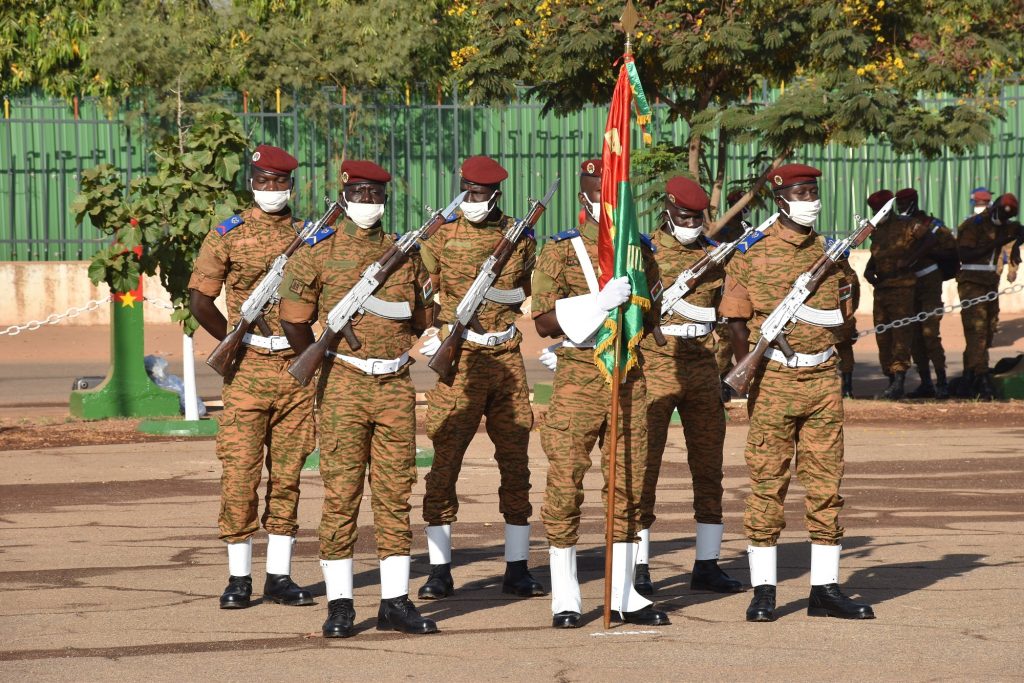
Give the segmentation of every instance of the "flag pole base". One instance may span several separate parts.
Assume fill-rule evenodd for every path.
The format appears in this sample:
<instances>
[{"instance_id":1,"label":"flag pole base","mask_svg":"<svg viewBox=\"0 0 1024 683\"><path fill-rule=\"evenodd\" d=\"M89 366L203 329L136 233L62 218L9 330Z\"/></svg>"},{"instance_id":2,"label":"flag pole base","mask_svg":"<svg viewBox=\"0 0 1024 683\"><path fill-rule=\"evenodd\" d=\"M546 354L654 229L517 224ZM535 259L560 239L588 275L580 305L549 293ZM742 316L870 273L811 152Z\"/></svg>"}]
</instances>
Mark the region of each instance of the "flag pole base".
<instances>
[{"instance_id":1,"label":"flag pole base","mask_svg":"<svg viewBox=\"0 0 1024 683\"><path fill-rule=\"evenodd\" d=\"M218 431L218 424L216 420L210 419L203 419L199 420L143 420L137 427L138 432L155 435L168 436L195 437L206 437L215 436Z\"/></svg>"}]
</instances>

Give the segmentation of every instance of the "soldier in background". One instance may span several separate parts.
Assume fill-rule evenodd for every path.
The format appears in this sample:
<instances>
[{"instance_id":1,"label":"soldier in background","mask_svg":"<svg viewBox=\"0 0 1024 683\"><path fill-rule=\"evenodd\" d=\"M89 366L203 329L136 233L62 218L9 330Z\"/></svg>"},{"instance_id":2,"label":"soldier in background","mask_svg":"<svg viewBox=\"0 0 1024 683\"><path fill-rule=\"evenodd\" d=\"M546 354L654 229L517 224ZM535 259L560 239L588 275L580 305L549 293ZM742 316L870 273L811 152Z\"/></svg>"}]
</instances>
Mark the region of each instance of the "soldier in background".
<instances>
[{"instance_id":1,"label":"soldier in background","mask_svg":"<svg viewBox=\"0 0 1024 683\"><path fill-rule=\"evenodd\" d=\"M420 599L442 599L455 590L451 569L451 532L459 507L456 487L464 455L485 416L487 433L495 447L494 456L500 472L499 509L505 520L505 569L502 592L524 598L546 594L542 585L534 579L527 566L531 515L528 447L533 415L520 344L522 336L515 324L522 302L529 294L536 244L531 231L520 239L494 287L516 293L519 302L512 304L484 301L477 316L486 333L478 334L468 328L452 387L439 381L427 395L426 431L434 446L434 460L426 481L423 509L431 568L429 578L419 591ZM446 337L448 321L454 321L457 306L472 284L482 263L491 255L514 220L499 209L500 185L509 175L499 163L485 156L468 157L461 166L461 190L469 192L459 211L458 219L441 227L433 237L423 243L421 255L436 290L435 316ZM434 337L422 346L422 354L432 356L440 345L440 337Z\"/></svg>"},{"instance_id":2,"label":"soldier in background","mask_svg":"<svg viewBox=\"0 0 1024 683\"><path fill-rule=\"evenodd\" d=\"M324 637L347 638L354 634L353 557L365 477L369 474L373 519L380 570L381 598L376 628L414 634L437 632L434 621L421 617L408 595L411 560L410 495L416 479L415 448L415 391L409 375L411 345L430 324L428 307L429 278L415 255L388 278L374 296L394 307L398 314L380 315L369 308L350 324L360 348L352 348L342 335L324 363L318 387L320 442L320 471L324 484L323 512L319 532L320 558L328 601L328 617L322 628ZM385 254L394 242L381 228L390 173L370 161L345 160L341 168L345 217L332 236L295 255L289 262L280 288L282 321L291 345L300 353L315 341L311 324L318 319L324 328L331 309L357 284L365 268Z\"/></svg>"},{"instance_id":3,"label":"soldier in background","mask_svg":"<svg viewBox=\"0 0 1024 683\"><path fill-rule=\"evenodd\" d=\"M681 417L693 490L693 505L696 524L696 547L690 589L729 593L742 591L742 583L728 576L718 565L724 528L722 509L723 452L726 423L719 387L719 370L713 351L711 332L718 317L716 308L725 274L717 265L659 322L667 344L660 347L650 334L642 342L647 393L648 461L640 507L640 543L634 582L637 592L645 596L655 593L649 570L651 528L656 518L654 511L658 481L672 414L678 410ZM703 213L710 203L706 192L694 181L677 175L666 182L662 228L653 236L663 292L683 271L694 265L716 245L703 235ZM739 236L722 238L730 241Z\"/></svg>"},{"instance_id":4,"label":"soldier in background","mask_svg":"<svg viewBox=\"0 0 1024 683\"><path fill-rule=\"evenodd\" d=\"M222 395L224 407L216 440L217 455L222 465L219 532L228 549L229 582L219 601L221 609L248 608L252 591L251 569L252 537L262 523L268 534L264 598L268 601L297 606L314 604L311 592L297 587L290 577L292 549L298 529L297 512L301 467L315 445L312 387L299 387L285 370L294 355L282 331L276 304L261 315L271 335L245 334L245 348L234 372L225 378ZM250 185L256 205L229 219L206 236L189 282L191 310L203 328L219 341L226 337L228 322L213 303L224 287L229 318L240 321L240 308L276 258L286 250L303 224L292 216L288 203L293 183L291 175L299 162L281 148L260 144L252 156ZM268 471L265 511L259 519L259 486L264 463Z\"/></svg>"},{"instance_id":5,"label":"soldier in background","mask_svg":"<svg viewBox=\"0 0 1024 683\"><path fill-rule=\"evenodd\" d=\"M812 543L808 615L863 619L875 617L870 606L854 602L841 592L838 583L843 528L838 519L844 501L839 491L844 469L843 403L833 346L839 339L837 329L797 322L786 336L796 355L792 360L772 347L754 378L747 398L750 423L745 453L751 484L744 517L754 595L746 614L747 621L774 621L776 597L776 545L785 524L783 505L791 478L790 467L795 455L795 471L805 489L805 521ZM823 255L827 241L812 230L820 211L817 179L821 172L803 164L790 164L776 168L769 179L781 217L763 232L747 238L740 251L727 263L725 292L720 311L729 318L737 360L746 356L765 318L781 303L797 278ZM845 281L842 271L833 270L806 303L818 309L841 309L844 318L852 315L852 300L843 296Z\"/></svg>"},{"instance_id":6,"label":"soldier in background","mask_svg":"<svg viewBox=\"0 0 1024 683\"><path fill-rule=\"evenodd\" d=\"M591 465L591 451L596 443L601 443L601 465L607 487L608 456L612 447L617 450L614 507L612 594L611 609L625 622L649 626L669 624L669 618L634 590L633 575L637 554L640 504L647 458L646 393L643 371L636 365L627 372L619 388L621 425L614 446L608 438L611 389L595 362L594 349L597 334L610 312L630 299L631 287L627 277L611 279L600 290L595 266L601 202L602 160L594 159L581 164L579 201L585 210L585 219L578 228L559 233L543 246L534 272L532 314L541 337L566 337L558 351L553 393L541 432L542 445L549 462L548 477L542 516L548 536L552 589L552 625L556 628L578 628L582 620L582 601L577 577L576 548L578 544L584 477ZM658 283L658 269L649 247L642 250L648 283ZM645 321L650 328L656 324L657 314L649 311Z\"/></svg>"}]
</instances>

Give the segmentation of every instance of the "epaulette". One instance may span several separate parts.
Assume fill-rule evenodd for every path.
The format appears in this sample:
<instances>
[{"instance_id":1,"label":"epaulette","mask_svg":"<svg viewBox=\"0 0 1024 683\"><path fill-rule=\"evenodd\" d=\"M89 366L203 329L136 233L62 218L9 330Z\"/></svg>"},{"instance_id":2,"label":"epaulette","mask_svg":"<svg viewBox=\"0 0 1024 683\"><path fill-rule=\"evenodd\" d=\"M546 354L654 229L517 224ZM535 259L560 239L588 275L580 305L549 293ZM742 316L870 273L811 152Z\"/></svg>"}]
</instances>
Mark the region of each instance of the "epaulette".
<instances>
[{"instance_id":1,"label":"epaulette","mask_svg":"<svg viewBox=\"0 0 1024 683\"><path fill-rule=\"evenodd\" d=\"M243 218L239 215L234 215L221 222L215 229L219 235L224 236L233 229L244 223Z\"/></svg>"},{"instance_id":2,"label":"epaulette","mask_svg":"<svg viewBox=\"0 0 1024 683\"><path fill-rule=\"evenodd\" d=\"M981 224L984 220L984 218L985 214L983 212L982 214L978 214L974 216L974 221L975 225L977 225Z\"/></svg>"},{"instance_id":3,"label":"epaulette","mask_svg":"<svg viewBox=\"0 0 1024 683\"><path fill-rule=\"evenodd\" d=\"M761 231L755 231L738 243L737 250L744 254L755 244L767 235Z\"/></svg>"},{"instance_id":4,"label":"epaulette","mask_svg":"<svg viewBox=\"0 0 1024 683\"><path fill-rule=\"evenodd\" d=\"M706 241L708 242L709 246L716 248L721 245L720 244L720 243L707 237L705 237Z\"/></svg>"},{"instance_id":5,"label":"epaulette","mask_svg":"<svg viewBox=\"0 0 1024 683\"><path fill-rule=\"evenodd\" d=\"M642 233L639 234L641 242L647 246L652 252L656 252L657 249L649 235Z\"/></svg>"},{"instance_id":6,"label":"epaulette","mask_svg":"<svg viewBox=\"0 0 1024 683\"><path fill-rule=\"evenodd\" d=\"M829 237L824 237L824 249L827 251L835 244L839 241L835 238ZM850 249L846 249L842 255L841 258L845 259L849 258L850 253Z\"/></svg>"},{"instance_id":7,"label":"epaulette","mask_svg":"<svg viewBox=\"0 0 1024 683\"><path fill-rule=\"evenodd\" d=\"M306 237L304 241L311 247L328 238L337 231L331 226L324 226L314 234ZM309 225L308 220L303 229Z\"/></svg>"},{"instance_id":8,"label":"epaulette","mask_svg":"<svg viewBox=\"0 0 1024 683\"><path fill-rule=\"evenodd\" d=\"M562 241L581 236L578 229L568 229L570 230L563 231L550 236L549 239L554 242Z\"/></svg>"}]
</instances>

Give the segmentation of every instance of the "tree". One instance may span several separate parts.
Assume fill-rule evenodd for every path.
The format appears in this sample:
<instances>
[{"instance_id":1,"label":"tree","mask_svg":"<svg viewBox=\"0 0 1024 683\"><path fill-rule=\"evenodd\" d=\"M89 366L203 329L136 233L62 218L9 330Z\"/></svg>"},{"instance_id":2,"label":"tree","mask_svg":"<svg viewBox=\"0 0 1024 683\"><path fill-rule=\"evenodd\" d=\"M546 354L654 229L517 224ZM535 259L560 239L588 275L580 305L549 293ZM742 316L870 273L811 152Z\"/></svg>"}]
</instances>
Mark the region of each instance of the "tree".
<instances>
[{"instance_id":1,"label":"tree","mask_svg":"<svg viewBox=\"0 0 1024 683\"><path fill-rule=\"evenodd\" d=\"M725 186L727 142L759 141L763 152L751 162L757 170L750 179L733 179L752 189L710 228L721 226L759 192L771 169L803 145L837 143L854 147L872 138L887 141L898 152L937 156L945 147L960 152L989 141L992 122L1003 116L996 99L1004 84L1022 69L1024 22L1018 0L822 0L649 0L636 3L641 19L632 42L638 69L649 96L668 104L672 115L688 122L691 134L684 148L655 150L652 165L667 172L684 172L710 186L713 208L718 206ZM613 62L622 54L623 38L616 25L625 3L594 0L478 0L474 39L458 75L476 101L500 103L512 96L515 82L534 83L530 94L541 99L549 111L568 112L609 100L614 78ZM924 104L924 93L950 93L960 98L958 105L935 109ZM781 90L775 100L761 100L764 85Z\"/></svg>"}]
</instances>

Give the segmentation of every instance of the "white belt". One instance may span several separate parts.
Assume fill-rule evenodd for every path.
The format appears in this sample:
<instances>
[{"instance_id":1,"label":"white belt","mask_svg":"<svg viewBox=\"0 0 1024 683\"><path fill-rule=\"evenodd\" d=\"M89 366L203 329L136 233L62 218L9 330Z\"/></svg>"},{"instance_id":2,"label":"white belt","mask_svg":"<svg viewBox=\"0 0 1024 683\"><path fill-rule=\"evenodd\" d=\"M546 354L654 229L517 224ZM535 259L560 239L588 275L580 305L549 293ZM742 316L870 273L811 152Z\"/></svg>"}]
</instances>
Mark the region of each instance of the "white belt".
<instances>
[{"instance_id":1,"label":"white belt","mask_svg":"<svg viewBox=\"0 0 1024 683\"><path fill-rule=\"evenodd\" d=\"M969 271L997 272L997 266L993 264L961 264L961 270Z\"/></svg>"},{"instance_id":2,"label":"white belt","mask_svg":"<svg viewBox=\"0 0 1024 683\"><path fill-rule=\"evenodd\" d=\"M915 271L915 276L920 278L932 273L938 270L939 266L937 264L933 264L925 268L917 271Z\"/></svg>"},{"instance_id":3,"label":"white belt","mask_svg":"<svg viewBox=\"0 0 1024 683\"><path fill-rule=\"evenodd\" d=\"M664 335L683 338L696 338L705 336L711 332L713 328L713 324L709 323L685 323L665 326L661 326L661 331Z\"/></svg>"},{"instance_id":4,"label":"white belt","mask_svg":"<svg viewBox=\"0 0 1024 683\"><path fill-rule=\"evenodd\" d=\"M273 351L277 351L290 348L290 344L285 336L275 336L267 337L248 333L243 336L243 343L249 346L261 348Z\"/></svg>"},{"instance_id":5,"label":"white belt","mask_svg":"<svg viewBox=\"0 0 1024 683\"><path fill-rule=\"evenodd\" d=\"M360 370L368 375L379 375L392 374L398 371L408 363L409 359L409 352L404 353L399 358L393 359L380 359L374 358L362 359L337 353L328 350L329 354Z\"/></svg>"},{"instance_id":6,"label":"white belt","mask_svg":"<svg viewBox=\"0 0 1024 683\"><path fill-rule=\"evenodd\" d=\"M462 336L465 340L478 345L492 347L500 345L512 339L516 332L516 327L514 323L505 332L486 332L483 334L478 334L467 328L463 332Z\"/></svg>"},{"instance_id":7,"label":"white belt","mask_svg":"<svg viewBox=\"0 0 1024 683\"><path fill-rule=\"evenodd\" d=\"M564 348L579 348L581 349L594 348L596 340L592 337L584 342L577 344L574 343L567 338L561 343Z\"/></svg>"},{"instance_id":8,"label":"white belt","mask_svg":"<svg viewBox=\"0 0 1024 683\"><path fill-rule=\"evenodd\" d=\"M813 367L821 364L827 361L835 352L834 347L830 347L823 352L815 354L810 354L794 353L796 354L789 360L781 350L770 348L767 350L766 355L770 360L776 361L789 368L806 367Z\"/></svg>"}]
</instances>

